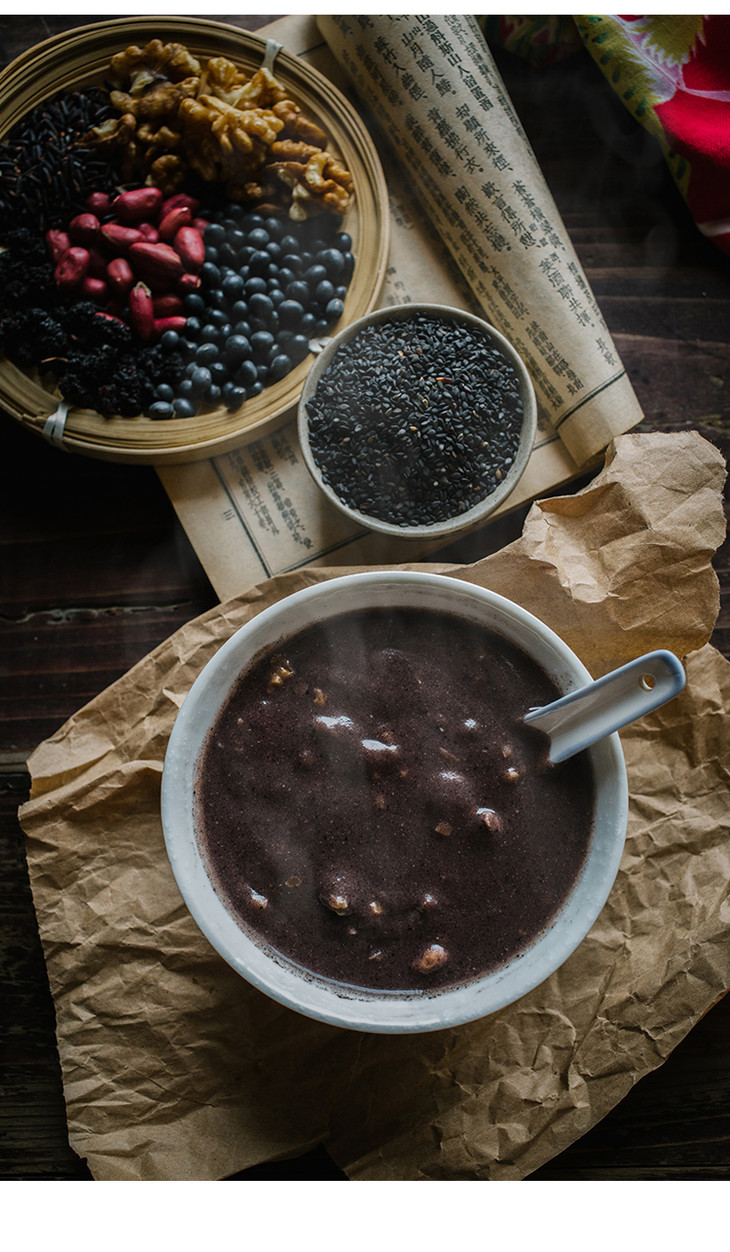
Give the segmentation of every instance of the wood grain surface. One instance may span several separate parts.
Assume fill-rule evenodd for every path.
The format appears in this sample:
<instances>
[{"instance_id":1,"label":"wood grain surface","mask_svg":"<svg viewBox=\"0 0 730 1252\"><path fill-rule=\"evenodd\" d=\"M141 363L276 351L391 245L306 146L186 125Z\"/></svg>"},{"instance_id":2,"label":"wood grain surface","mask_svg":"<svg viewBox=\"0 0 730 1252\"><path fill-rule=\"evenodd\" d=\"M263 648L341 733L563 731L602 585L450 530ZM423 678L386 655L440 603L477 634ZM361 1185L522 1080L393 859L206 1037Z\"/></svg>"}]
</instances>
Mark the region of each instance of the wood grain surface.
<instances>
[{"instance_id":1,"label":"wood grain surface","mask_svg":"<svg viewBox=\"0 0 730 1252\"><path fill-rule=\"evenodd\" d=\"M0 503L0 643L2 736L0 753L0 1180L87 1180L90 1172L69 1146L50 998L16 811L28 793L27 755L37 744L176 629L216 603L216 597L153 469L96 462L58 452L0 413L5 471ZM656 144L625 112L586 54L539 72L501 53L497 61L638 395L648 431L698 430L728 457L730 447L730 264L696 229L667 172ZM729 1179L730 1166L730 996L710 1011L660 1069L643 1079L600 1124L531 1178L569 1180ZM72 26L105 18L11 16L0 20L0 64L5 64L25 48ZM297 1160L249 1169L235 1179L345 1179L322 1147ZM519 535L525 509L448 549L446 559L475 560ZM715 558L723 602L712 643L730 658L730 575L727 543ZM219 18L256 30L272 17Z\"/></svg>"}]
</instances>

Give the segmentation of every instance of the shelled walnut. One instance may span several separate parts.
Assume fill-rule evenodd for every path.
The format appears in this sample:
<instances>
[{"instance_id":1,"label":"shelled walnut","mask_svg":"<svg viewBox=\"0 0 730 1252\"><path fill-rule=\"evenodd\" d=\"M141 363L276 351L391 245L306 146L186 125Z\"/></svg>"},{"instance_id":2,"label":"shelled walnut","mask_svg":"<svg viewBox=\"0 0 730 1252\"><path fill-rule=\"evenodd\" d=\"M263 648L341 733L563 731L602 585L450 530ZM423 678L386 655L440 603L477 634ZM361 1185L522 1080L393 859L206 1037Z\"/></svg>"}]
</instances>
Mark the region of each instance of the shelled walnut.
<instances>
[{"instance_id":1,"label":"shelled walnut","mask_svg":"<svg viewBox=\"0 0 730 1252\"><path fill-rule=\"evenodd\" d=\"M344 215L355 191L351 174L327 149L329 136L290 99L286 87L263 65L250 75L223 56L210 58L203 66L183 45L152 40L143 49L133 45L111 59L113 85L109 98L121 116L116 122L101 124L80 142L120 161L124 178L160 187L166 195L177 191L191 175L221 186L229 200L275 211L287 210L292 218L300 220L324 212Z\"/></svg>"}]
</instances>

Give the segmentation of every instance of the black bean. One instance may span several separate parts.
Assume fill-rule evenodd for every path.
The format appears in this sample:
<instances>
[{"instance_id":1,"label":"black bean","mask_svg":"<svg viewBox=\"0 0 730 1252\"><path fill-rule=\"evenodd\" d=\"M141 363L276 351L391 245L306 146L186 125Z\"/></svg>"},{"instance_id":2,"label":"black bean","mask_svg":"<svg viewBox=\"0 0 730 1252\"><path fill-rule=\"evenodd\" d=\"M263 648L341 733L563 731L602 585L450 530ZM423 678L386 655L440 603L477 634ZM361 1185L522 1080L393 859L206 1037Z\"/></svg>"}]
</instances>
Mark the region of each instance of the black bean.
<instances>
[{"instance_id":1,"label":"black bean","mask_svg":"<svg viewBox=\"0 0 730 1252\"><path fill-rule=\"evenodd\" d=\"M248 212L240 206L231 205L211 212L212 224L205 233L206 259L201 271L202 285L186 305L190 341L188 374L181 395L190 399L199 366L211 372L211 383L202 393L202 401L211 403L220 387L220 398L231 410L287 374L309 353L309 338L328 334L330 325L341 317L348 285L347 268L352 273L351 240L338 232L339 219L297 222Z\"/></svg>"},{"instance_id":2,"label":"black bean","mask_svg":"<svg viewBox=\"0 0 730 1252\"><path fill-rule=\"evenodd\" d=\"M224 226L220 223L211 223L206 229L204 233L204 240L206 247L206 253L209 248L212 249L221 244L226 238L226 231Z\"/></svg>"},{"instance_id":3,"label":"black bean","mask_svg":"<svg viewBox=\"0 0 730 1252\"><path fill-rule=\"evenodd\" d=\"M306 282L299 280L295 280L286 286L285 293L287 299L297 301L304 305L309 304L310 294L310 289Z\"/></svg>"},{"instance_id":4,"label":"black bean","mask_svg":"<svg viewBox=\"0 0 730 1252\"><path fill-rule=\"evenodd\" d=\"M274 343L274 337L269 331L255 331L250 340L254 359L263 359L269 352Z\"/></svg>"},{"instance_id":5,"label":"black bean","mask_svg":"<svg viewBox=\"0 0 730 1252\"><path fill-rule=\"evenodd\" d=\"M200 272L201 285L211 290L218 288L221 281L221 271L219 266L210 261L206 260L201 267Z\"/></svg>"},{"instance_id":6,"label":"black bean","mask_svg":"<svg viewBox=\"0 0 730 1252\"><path fill-rule=\"evenodd\" d=\"M239 274L233 273L226 276L223 280L221 287L223 293L227 299L233 302L237 302L243 292L244 282L243 278Z\"/></svg>"},{"instance_id":7,"label":"black bean","mask_svg":"<svg viewBox=\"0 0 730 1252\"><path fill-rule=\"evenodd\" d=\"M222 396L225 405L228 410L232 412L241 407L246 397L246 390L242 387L237 387L232 385L227 391L224 385Z\"/></svg>"},{"instance_id":8,"label":"black bean","mask_svg":"<svg viewBox=\"0 0 730 1252\"><path fill-rule=\"evenodd\" d=\"M280 303L278 309L281 325L289 327L295 326L299 324L304 314L304 309L302 305L299 301L291 299L286 299Z\"/></svg>"},{"instance_id":9,"label":"black bean","mask_svg":"<svg viewBox=\"0 0 730 1252\"><path fill-rule=\"evenodd\" d=\"M251 257L249 264L250 273L255 276L263 276L269 273L272 261L268 253L264 251L255 251Z\"/></svg>"},{"instance_id":10,"label":"black bean","mask_svg":"<svg viewBox=\"0 0 730 1252\"><path fill-rule=\"evenodd\" d=\"M314 292L315 299L320 305L325 306L335 297L335 290L333 285L327 278L318 283Z\"/></svg>"},{"instance_id":11,"label":"black bean","mask_svg":"<svg viewBox=\"0 0 730 1252\"><path fill-rule=\"evenodd\" d=\"M241 387L248 388L256 382L257 378L257 368L251 359L245 359L237 368L233 376L233 381Z\"/></svg>"},{"instance_id":12,"label":"black bean","mask_svg":"<svg viewBox=\"0 0 730 1252\"><path fill-rule=\"evenodd\" d=\"M303 276L304 280L308 285L311 291L315 291L319 283L327 279L327 272L324 266L315 264L309 267L305 272Z\"/></svg>"},{"instance_id":13,"label":"black bean","mask_svg":"<svg viewBox=\"0 0 730 1252\"><path fill-rule=\"evenodd\" d=\"M224 309L219 307L215 307L208 310L208 322L216 327L221 328L228 324L229 320L228 315Z\"/></svg>"},{"instance_id":14,"label":"black bean","mask_svg":"<svg viewBox=\"0 0 730 1252\"><path fill-rule=\"evenodd\" d=\"M274 309L273 302L267 294L261 293L255 293L250 297L248 306L250 317L268 321Z\"/></svg>"},{"instance_id":15,"label":"black bean","mask_svg":"<svg viewBox=\"0 0 730 1252\"><path fill-rule=\"evenodd\" d=\"M211 364L218 359L220 350L218 345L210 342L204 342L197 347L195 351L195 360L198 364L210 367Z\"/></svg>"},{"instance_id":16,"label":"black bean","mask_svg":"<svg viewBox=\"0 0 730 1252\"><path fill-rule=\"evenodd\" d=\"M202 296L196 292L190 292L184 296L183 304L186 314L196 315L205 312L206 308L206 303Z\"/></svg>"},{"instance_id":17,"label":"black bean","mask_svg":"<svg viewBox=\"0 0 730 1252\"><path fill-rule=\"evenodd\" d=\"M224 345L223 352L224 358L228 365L235 368L248 358L250 358L252 349L249 339L241 335L235 334L228 338Z\"/></svg>"},{"instance_id":18,"label":"black bean","mask_svg":"<svg viewBox=\"0 0 730 1252\"><path fill-rule=\"evenodd\" d=\"M325 317L329 322L334 321L339 319L344 312L344 304L341 298L333 297L327 304L324 311Z\"/></svg>"},{"instance_id":19,"label":"black bean","mask_svg":"<svg viewBox=\"0 0 730 1252\"><path fill-rule=\"evenodd\" d=\"M288 355L279 352L273 359L270 366L270 377L272 381L276 381L286 376L292 370L292 362Z\"/></svg>"},{"instance_id":20,"label":"black bean","mask_svg":"<svg viewBox=\"0 0 730 1252\"><path fill-rule=\"evenodd\" d=\"M305 335L299 334L295 334L287 344L288 354L295 363L303 359L307 354L309 350L308 341Z\"/></svg>"},{"instance_id":21,"label":"black bean","mask_svg":"<svg viewBox=\"0 0 730 1252\"><path fill-rule=\"evenodd\" d=\"M212 383L212 377L209 369L204 366L195 366L190 378L192 386L192 394L198 396L203 394L208 391Z\"/></svg>"},{"instance_id":22,"label":"black bean","mask_svg":"<svg viewBox=\"0 0 730 1252\"><path fill-rule=\"evenodd\" d=\"M317 255L318 262L324 266L331 280L336 280L343 272L345 263L343 259L342 252L335 248L321 250Z\"/></svg>"},{"instance_id":23,"label":"black bean","mask_svg":"<svg viewBox=\"0 0 730 1252\"><path fill-rule=\"evenodd\" d=\"M147 411L149 417L155 419L169 419L175 416L175 410L172 403L160 400L153 403ZM183 416L185 415L178 412L178 416Z\"/></svg>"}]
</instances>

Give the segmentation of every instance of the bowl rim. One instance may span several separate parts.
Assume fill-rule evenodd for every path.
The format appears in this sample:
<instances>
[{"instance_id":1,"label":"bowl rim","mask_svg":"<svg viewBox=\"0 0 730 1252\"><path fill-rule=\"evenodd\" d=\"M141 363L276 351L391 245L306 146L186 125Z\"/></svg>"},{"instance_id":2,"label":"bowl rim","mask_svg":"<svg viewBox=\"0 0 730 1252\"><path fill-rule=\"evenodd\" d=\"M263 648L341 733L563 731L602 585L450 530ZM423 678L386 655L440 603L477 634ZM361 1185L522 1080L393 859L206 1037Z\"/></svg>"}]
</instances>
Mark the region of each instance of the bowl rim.
<instances>
[{"instance_id":1,"label":"bowl rim","mask_svg":"<svg viewBox=\"0 0 730 1252\"><path fill-rule=\"evenodd\" d=\"M375 1033L420 1033L457 1026L489 1015L523 997L556 971L582 942L604 905L614 883L623 851L628 814L628 783L619 737L615 733L589 749L596 779L596 826L587 859L573 889L549 927L527 949L500 968L465 984L430 992L375 992L338 983L309 972L247 933L228 910L208 878L196 836L193 809L194 766L212 721L229 693L232 680L261 652L325 615L334 616L363 604L391 603L395 588L403 603L448 604L446 611L470 611L491 630L508 621L518 629L512 640L524 648L530 640L552 656L553 676L560 675L560 684L566 692L591 680L589 672L564 641L539 619L514 602L465 579L430 572L385 570L337 576L297 591L259 612L224 642L199 673L177 715L165 756L161 792L161 814L165 847L175 880L193 920L220 956L247 981L274 1000L310 1018L341 1027Z\"/></svg>"},{"instance_id":2,"label":"bowl rim","mask_svg":"<svg viewBox=\"0 0 730 1252\"><path fill-rule=\"evenodd\" d=\"M298 402L297 417L298 434L303 457L309 473L332 505L359 526L383 535L404 539L425 540L454 536L488 519L506 500L518 483L527 465L532 452L537 428L537 404L533 384L525 362L513 344L484 317L453 306L420 302L408 302L384 306L357 319L336 333L317 356L308 373ZM423 313L447 319L455 319L477 327L498 346L515 368L519 380L523 409L523 417L518 450L507 474L498 487L472 508L441 522L424 525L402 526L374 517L344 503L330 485L324 482L312 452L309 437L309 416L305 406L316 390L317 385L339 348L369 325L391 319L406 320L412 316Z\"/></svg>"}]
</instances>

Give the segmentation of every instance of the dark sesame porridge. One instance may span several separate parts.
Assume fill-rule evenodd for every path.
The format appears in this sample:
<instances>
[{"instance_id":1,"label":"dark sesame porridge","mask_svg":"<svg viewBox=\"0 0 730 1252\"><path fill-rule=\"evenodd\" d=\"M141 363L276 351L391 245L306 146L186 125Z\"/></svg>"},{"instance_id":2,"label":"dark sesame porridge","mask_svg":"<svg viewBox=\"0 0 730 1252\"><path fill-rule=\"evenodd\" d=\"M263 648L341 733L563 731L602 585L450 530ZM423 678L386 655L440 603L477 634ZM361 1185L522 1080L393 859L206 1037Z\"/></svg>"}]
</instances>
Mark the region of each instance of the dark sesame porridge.
<instances>
[{"instance_id":1,"label":"dark sesame porridge","mask_svg":"<svg viewBox=\"0 0 730 1252\"><path fill-rule=\"evenodd\" d=\"M379 989L433 989L461 983L491 971L525 948L548 926L571 890L588 853L594 813L594 784L585 753L556 768L546 765L542 738L521 724L527 708L557 698L555 685L531 659L501 639L449 615L428 611L364 610L303 630L242 674L207 738L196 772L196 820L202 852L216 890L246 931L313 972L349 984Z\"/></svg>"}]
</instances>

